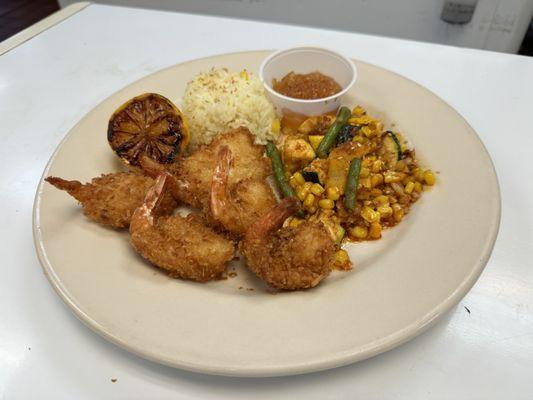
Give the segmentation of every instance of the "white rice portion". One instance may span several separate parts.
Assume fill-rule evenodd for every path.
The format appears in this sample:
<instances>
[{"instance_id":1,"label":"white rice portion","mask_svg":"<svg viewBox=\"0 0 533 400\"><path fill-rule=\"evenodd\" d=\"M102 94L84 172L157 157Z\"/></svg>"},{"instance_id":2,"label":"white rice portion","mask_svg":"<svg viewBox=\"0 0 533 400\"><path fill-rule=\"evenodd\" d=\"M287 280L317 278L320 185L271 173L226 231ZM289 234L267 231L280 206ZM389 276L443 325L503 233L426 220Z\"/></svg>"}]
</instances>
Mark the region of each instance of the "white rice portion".
<instances>
[{"instance_id":1,"label":"white rice portion","mask_svg":"<svg viewBox=\"0 0 533 400\"><path fill-rule=\"evenodd\" d=\"M187 85L183 100L183 113L189 125L191 136L191 147L194 148L201 144L208 144L219 134L231 129L243 126L248 128L255 137L256 143L264 144L275 137L271 130L272 123L276 116L275 110L268 98L260 79L247 71L238 72L231 72L225 69L214 69L206 73L198 73Z\"/></svg>"}]
</instances>

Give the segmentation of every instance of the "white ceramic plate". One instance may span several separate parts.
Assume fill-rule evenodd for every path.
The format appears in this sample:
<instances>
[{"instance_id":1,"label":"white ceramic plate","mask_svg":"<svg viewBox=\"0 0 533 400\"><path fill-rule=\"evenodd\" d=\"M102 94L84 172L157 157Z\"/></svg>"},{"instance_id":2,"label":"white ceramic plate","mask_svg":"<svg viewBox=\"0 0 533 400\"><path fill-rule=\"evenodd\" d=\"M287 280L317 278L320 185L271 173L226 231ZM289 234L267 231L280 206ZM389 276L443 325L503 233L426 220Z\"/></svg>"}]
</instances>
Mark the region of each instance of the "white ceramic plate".
<instances>
[{"instance_id":1,"label":"white ceramic plate","mask_svg":"<svg viewBox=\"0 0 533 400\"><path fill-rule=\"evenodd\" d=\"M415 146L419 157L439 173L437 186L425 194L399 226L385 233L380 241L346 246L357 268L347 273L335 273L313 290L272 295L242 266L237 267L238 276L227 280L201 284L173 279L144 262L129 246L127 232L118 233L87 220L72 198L42 182L38 187L34 209L34 235L36 248L46 276L59 295L85 324L112 342L145 358L179 368L213 374L244 376L268 376L297 374L339 366L367 358L392 348L416 336L461 299L476 281L489 257L497 234L500 217L500 200L497 179L490 158L477 135L462 117L434 94L406 78L369 64L356 62L360 77L344 102L348 105L361 104L399 128ZM68 134L52 157L43 174L85 181L104 172L114 171L121 167L108 146L106 138L107 121L112 112L126 100L144 92L157 92L179 104L186 83L195 73L215 67L256 70L268 52L246 52L201 59L171 67L142 79L111 96L86 115Z\"/></svg>"}]
</instances>

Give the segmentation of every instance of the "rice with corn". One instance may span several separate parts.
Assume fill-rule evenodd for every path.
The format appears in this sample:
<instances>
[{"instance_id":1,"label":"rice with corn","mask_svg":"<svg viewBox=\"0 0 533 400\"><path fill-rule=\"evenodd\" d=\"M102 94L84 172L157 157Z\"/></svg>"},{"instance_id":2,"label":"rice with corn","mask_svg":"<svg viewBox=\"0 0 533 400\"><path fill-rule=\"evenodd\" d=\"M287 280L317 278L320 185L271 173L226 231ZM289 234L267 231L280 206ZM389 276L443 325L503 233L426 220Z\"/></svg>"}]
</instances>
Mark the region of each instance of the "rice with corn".
<instances>
[{"instance_id":1,"label":"rice with corn","mask_svg":"<svg viewBox=\"0 0 533 400\"><path fill-rule=\"evenodd\" d=\"M276 118L275 110L267 97L262 84L258 78L248 71L232 72L226 69L214 69L207 72L198 74L187 84L183 101L183 111L191 132L191 148L211 142L219 133L243 126L248 128L255 137L257 143L265 144L269 140L275 139L275 131L279 131L279 122Z\"/></svg>"}]
</instances>

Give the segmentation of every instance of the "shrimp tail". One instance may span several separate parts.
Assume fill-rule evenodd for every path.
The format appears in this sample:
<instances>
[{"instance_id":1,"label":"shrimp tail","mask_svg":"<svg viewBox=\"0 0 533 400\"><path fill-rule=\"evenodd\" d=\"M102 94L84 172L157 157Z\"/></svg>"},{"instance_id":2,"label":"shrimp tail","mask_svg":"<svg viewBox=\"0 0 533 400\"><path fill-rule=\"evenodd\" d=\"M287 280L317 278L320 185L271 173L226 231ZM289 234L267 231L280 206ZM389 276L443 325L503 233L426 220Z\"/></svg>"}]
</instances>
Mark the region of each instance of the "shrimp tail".
<instances>
[{"instance_id":1,"label":"shrimp tail","mask_svg":"<svg viewBox=\"0 0 533 400\"><path fill-rule=\"evenodd\" d=\"M219 219L219 218L228 204L227 188L229 175L233 162L233 158L232 153L228 146L222 146L219 151L217 156L218 158L212 177L210 201L211 212L215 220Z\"/></svg>"},{"instance_id":2,"label":"shrimp tail","mask_svg":"<svg viewBox=\"0 0 533 400\"><path fill-rule=\"evenodd\" d=\"M162 165L145 155L143 155L139 160L140 165L145 174L149 176L154 179L155 179L162 173L166 172L166 168Z\"/></svg>"},{"instance_id":3,"label":"shrimp tail","mask_svg":"<svg viewBox=\"0 0 533 400\"><path fill-rule=\"evenodd\" d=\"M154 179L156 179L159 175L164 174L168 174L168 185L173 198L179 202L181 201L182 197L182 192L188 190L188 183L182 180L173 173L167 166L160 164L147 156L142 156L139 161L142 169L145 174Z\"/></svg>"},{"instance_id":4,"label":"shrimp tail","mask_svg":"<svg viewBox=\"0 0 533 400\"><path fill-rule=\"evenodd\" d=\"M44 180L56 187L57 189L65 191L75 198L77 200L81 202L84 200L82 193L83 184L75 179L70 181L58 177L50 176Z\"/></svg>"},{"instance_id":5,"label":"shrimp tail","mask_svg":"<svg viewBox=\"0 0 533 400\"><path fill-rule=\"evenodd\" d=\"M169 181L171 178L169 173L165 172L159 175L156 179L154 186L149 189L141 206L136 209L132 218L132 225L137 221L145 219L150 225L154 225L154 220L157 209L162 200Z\"/></svg>"},{"instance_id":6,"label":"shrimp tail","mask_svg":"<svg viewBox=\"0 0 533 400\"><path fill-rule=\"evenodd\" d=\"M287 197L285 198L251 226L246 233L245 240L250 241L264 240L266 238L281 227L286 219L300 210L300 203L296 197Z\"/></svg>"}]
</instances>

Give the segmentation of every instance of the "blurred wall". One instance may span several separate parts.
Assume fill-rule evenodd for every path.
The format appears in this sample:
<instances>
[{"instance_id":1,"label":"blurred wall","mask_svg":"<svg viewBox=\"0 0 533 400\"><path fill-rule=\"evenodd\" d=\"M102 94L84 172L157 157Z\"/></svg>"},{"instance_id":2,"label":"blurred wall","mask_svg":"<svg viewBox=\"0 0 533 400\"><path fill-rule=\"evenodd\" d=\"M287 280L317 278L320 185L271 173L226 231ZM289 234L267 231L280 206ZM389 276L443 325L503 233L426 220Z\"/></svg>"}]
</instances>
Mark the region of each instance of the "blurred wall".
<instances>
[{"instance_id":1,"label":"blurred wall","mask_svg":"<svg viewBox=\"0 0 533 400\"><path fill-rule=\"evenodd\" d=\"M320 27L374 34L469 47L514 53L518 50L533 14L533 0L478 0L472 20L465 25L453 25L441 20L441 11L446 0L97 0L94 2L101 3L226 16ZM62 7L76 0L58 0ZM455 0L471 2L476 0Z\"/></svg>"}]
</instances>

